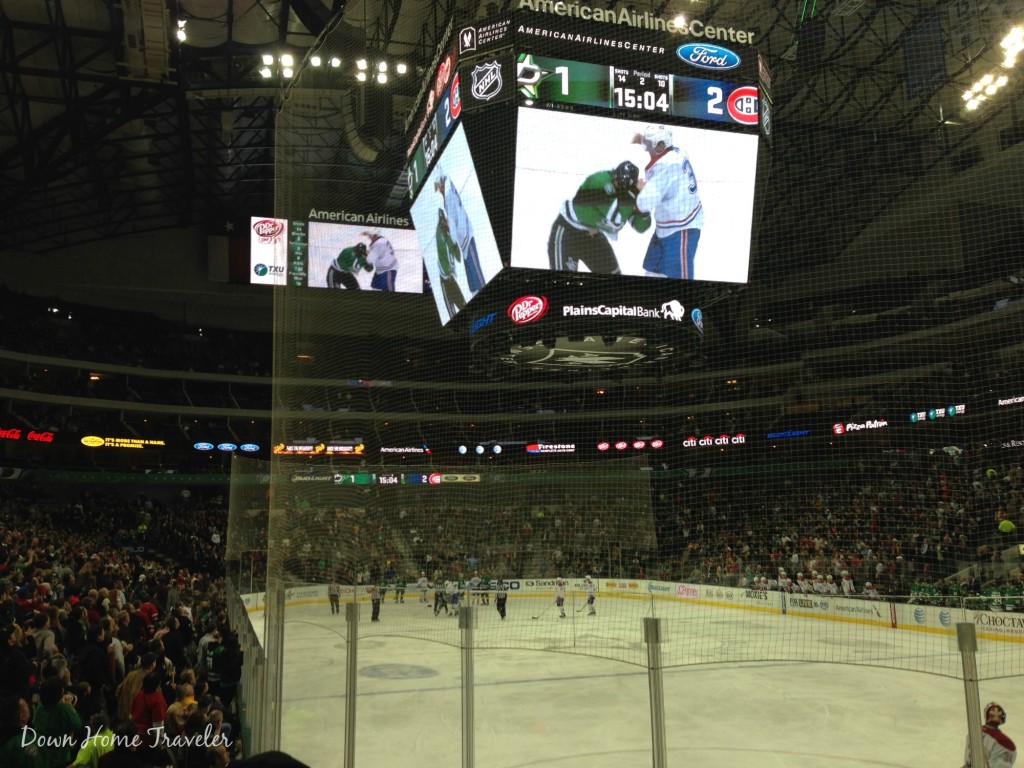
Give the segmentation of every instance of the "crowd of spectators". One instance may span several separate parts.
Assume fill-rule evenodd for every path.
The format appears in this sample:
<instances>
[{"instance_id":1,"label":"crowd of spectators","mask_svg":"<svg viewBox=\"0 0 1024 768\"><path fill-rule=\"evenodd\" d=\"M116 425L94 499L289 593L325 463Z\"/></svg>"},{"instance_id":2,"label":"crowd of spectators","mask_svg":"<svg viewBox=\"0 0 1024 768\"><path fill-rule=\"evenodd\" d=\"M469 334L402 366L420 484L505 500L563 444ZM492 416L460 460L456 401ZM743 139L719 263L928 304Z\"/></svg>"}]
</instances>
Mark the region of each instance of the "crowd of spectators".
<instances>
[{"instance_id":1,"label":"crowd of spectators","mask_svg":"<svg viewBox=\"0 0 1024 768\"><path fill-rule=\"evenodd\" d=\"M227 764L241 752L240 730L235 696L241 676L242 652L227 619L222 547L204 547L196 542L224 521L191 495L179 503L160 504L144 497L125 502L113 495L87 494L65 501L49 499L37 488L11 483L0 486L0 764L17 768L64 768L69 765L174 765L194 768Z\"/></svg>"},{"instance_id":2,"label":"crowd of spectators","mask_svg":"<svg viewBox=\"0 0 1024 768\"><path fill-rule=\"evenodd\" d=\"M951 456L945 453L853 464L843 471L778 471L767 484L742 475L680 480L673 488L605 496L593 493L595 480L583 474L578 489L566 491L564 485L534 486L520 498L481 485L474 498L445 503L421 490L420 502L389 487L366 487L358 504L298 503L285 518L285 569L293 580L322 582L334 577L350 583L377 582L395 575L409 581L438 570L455 580L477 571L493 579L592 575L598 578L645 578L667 581L800 591L800 580L854 590L854 594L875 593L895 600L956 600L1012 593L1020 579L1017 528L1024 518L1024 469L1003 457L973 456L970 451ZM1018 601L1000 600L1000 609L1011 609ZM997 604L977 599L971 605Z\"/></svg>"},{"instance_id":3,"label":"crowd of spectators","mask_svg":"<svg viewBox=\"0 0 1024 768\"><path fill-rule=\"evenodd\" d=\"M724 477L677 483L673 491L650 494L648 500L568 490L474 505L465 494L460 505L394 503L387 487L368 490L361 505L326 505L298 498L282 543L288 581L415 582L421 572L462 581L477 573L491 578L574 577L649 579L797 591L820 580L831 593L1000 610L1024 608L1024 585L1016 556L1016 523L1024 513L1024 471L1017 462L991 463L966 453L866 465L827 476L795 473L774 478L772 486ZM142 758L190 766L226 764L237 747L240 728L234 702L241 671L240 649L226 617L224 583L227 516L223 494L179 493L168 501L90 491L57 501L24 482L0 485L0 751L4 766L98 765L96 741L81 741L85 734L133 732L149 739L139 750ZM267 520L258 514L242 532L253 557L266 549ZM45 739L38 750L22 743L25 724L39 734L77 736L58 749ZM152 733L183 738L167 743L151 739Z\"/></svg>"}]
</instances>

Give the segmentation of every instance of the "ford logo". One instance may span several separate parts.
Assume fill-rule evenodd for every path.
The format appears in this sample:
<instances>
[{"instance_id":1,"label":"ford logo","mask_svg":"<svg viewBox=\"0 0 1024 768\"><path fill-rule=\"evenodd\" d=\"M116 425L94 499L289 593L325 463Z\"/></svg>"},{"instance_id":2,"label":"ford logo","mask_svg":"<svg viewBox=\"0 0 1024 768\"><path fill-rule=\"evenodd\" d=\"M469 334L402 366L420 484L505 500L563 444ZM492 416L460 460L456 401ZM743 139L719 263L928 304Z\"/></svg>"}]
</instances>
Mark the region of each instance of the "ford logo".
<instances>
[{"instance_id":1,"label":"ford logo","mask_svg":"<svg viewBox=\"0 0 1024 768\"><path fill-rule=\"evenodd\" d=\"M705 43L691 43L680 46L676 51L677 56L684 61L700 69L721 71L735 69L741 62L739 55L726 48Z\"/></svg>"}]
</instances>

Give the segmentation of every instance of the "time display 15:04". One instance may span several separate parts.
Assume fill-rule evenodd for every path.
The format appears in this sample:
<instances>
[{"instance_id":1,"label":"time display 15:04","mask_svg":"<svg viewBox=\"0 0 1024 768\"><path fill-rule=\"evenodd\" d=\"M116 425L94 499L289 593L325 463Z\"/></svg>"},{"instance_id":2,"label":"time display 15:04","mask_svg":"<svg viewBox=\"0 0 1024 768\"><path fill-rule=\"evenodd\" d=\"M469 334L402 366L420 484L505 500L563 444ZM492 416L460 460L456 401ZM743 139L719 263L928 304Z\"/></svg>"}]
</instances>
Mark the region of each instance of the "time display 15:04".
<instances>
[{"instance_id":1,"label":"time display 15:04","mask_svg":"<svg viewBox=\"0 0 1024 768\"><path fill-rule=\"evenodd\" d=\"M614 67L609 69L610 82L613 107L635 110L670 113L672 100L672 76L631 69Z\"/></svg>"}]
</instances>

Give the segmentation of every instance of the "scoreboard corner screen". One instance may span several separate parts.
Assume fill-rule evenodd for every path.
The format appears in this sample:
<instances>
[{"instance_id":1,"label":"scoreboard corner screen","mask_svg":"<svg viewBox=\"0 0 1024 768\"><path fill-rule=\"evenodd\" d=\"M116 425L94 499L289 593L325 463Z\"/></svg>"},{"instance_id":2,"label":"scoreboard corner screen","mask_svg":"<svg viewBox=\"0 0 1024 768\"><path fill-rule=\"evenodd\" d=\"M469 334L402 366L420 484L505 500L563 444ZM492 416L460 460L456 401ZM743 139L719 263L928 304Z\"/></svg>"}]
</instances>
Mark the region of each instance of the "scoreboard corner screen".
<instances>
[{"instance_id":1,"label":"scoreboard corner screen","mask_svg":"<svg viewBox=\"0 0 1024 768\"><path fill-rule=\"evenodd\" d=\"M440 206L419 200L430 187L432 164L450 162L447 143L467 142L459 152L470 157L481 183L482 202L496 238L497 254L487 248L484 273L503 267L734 283L748 281L761 120L762 73L751 29L712 26L698 20L681 24L643 12L590 8L577 3L526 3L500 23L492 19L453 30L451 78L434 88L442 95L425 132L428 152L417 152L410 167L413 218L424 240L443 242L434 232ZM448 246L449 256L429 278L444 323L462 309L456 285L467 302L477 286L462 285L460 255Z\"/></svg>"}]
</instances>

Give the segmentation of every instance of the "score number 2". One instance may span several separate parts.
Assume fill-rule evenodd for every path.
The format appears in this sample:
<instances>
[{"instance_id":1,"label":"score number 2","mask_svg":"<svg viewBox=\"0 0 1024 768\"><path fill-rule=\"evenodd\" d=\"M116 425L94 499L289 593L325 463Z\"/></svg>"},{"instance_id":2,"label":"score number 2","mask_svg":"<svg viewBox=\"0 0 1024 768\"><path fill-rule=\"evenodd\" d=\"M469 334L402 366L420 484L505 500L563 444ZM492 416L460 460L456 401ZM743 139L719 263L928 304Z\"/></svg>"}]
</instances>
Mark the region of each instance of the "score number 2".
<instances>
[{"instance_id":1,"label":"score number 2","mask_svg":"<svg viewBox=\"0 0 1024 768\"><path fill-rule=\"evenodd\" d=\"M723 115L724 113L721 105L724 101L724 97L722 89L716 86L707 87L707 93L709 97L707 104L707 113L713 115Z\"/></svg>"}]
</instances>

